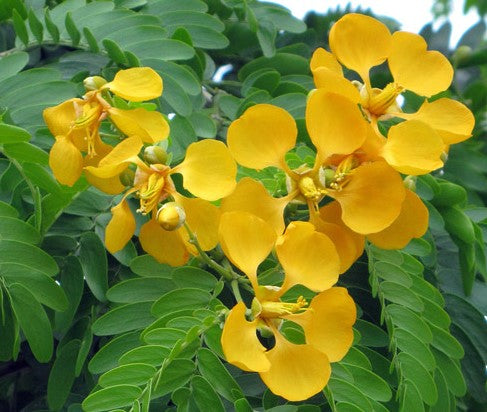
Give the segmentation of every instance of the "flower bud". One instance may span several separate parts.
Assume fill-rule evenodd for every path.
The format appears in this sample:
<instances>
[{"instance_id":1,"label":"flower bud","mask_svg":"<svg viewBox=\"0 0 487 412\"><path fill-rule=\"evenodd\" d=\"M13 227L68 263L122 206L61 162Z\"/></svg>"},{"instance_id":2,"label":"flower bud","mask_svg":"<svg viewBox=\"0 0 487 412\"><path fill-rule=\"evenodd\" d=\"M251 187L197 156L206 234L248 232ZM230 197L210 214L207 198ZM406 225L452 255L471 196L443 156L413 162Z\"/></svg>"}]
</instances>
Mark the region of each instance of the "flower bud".
<instances>
[{"instance_id":1,"label":"flower bud","mask_svg":"<svg viewBox=\"0 0 487 412\"><path fill-rule=\"evenodd\" d=\"M84 79L83 83L86 90L86 91L90 91L99 90L102 86L106 84L107 82L103 77L97 76L92 76Z\"/></svg>"},{"instance_id":2,"label":"flower bud","mask_svg":"<svg viewBox=\"0 0 487 412\"><path fill-rule=\"evenodd\" d=\"M165 204L158 210L156 218L158 222L162 228L168 231L172 231L178 229L184 224L186 216L183 208L178 205L174 202L170 202Z\"/></svg>"},{"instance_id":3,"label":"flower bud","mask_svg":"<svg viewBox=\"0 0 487 412\"><path fill-rule=\"evenodd\" d=\"M416 191L416 186L417 176L408 175L404 180L404 186L408 189L414 192Z\"/></svg>"},{"instance_id":4,"label":"flower bud","mask_svg":"<svg viewBox=\"0 0 487 412\"><path fill-rule=\"evenodd\" d=\"M330 187L330 183L334 180L335 174L335 170L334 170L330 168L326 168L320 167L319 171L318 176L319 181L323 187Z\"/></svg>"},{"instance_id":5,"label":"flower bud","mask_svg":"<svg viewBox=\"0 0 487 412\"><path fill-rule=\"evenodd\" d=\"M167 158L168 160L168 155L166 151L162 148L159 146L149 146L144 149L144 160L149 164L166 164Z\"/></svg>"},{"instance_id":6,"label":"flower bud","mask_svg":"<svg viewBox=\"0 0 487 412\"><path fill-rule=\"evenodd\" d=\"M452 56L452 60L457 64L461 63L463 59L464 60L471 56L472 52L472 48L466 45L462 45L455 50Z\"/></svg>"},{"instance_id":7,"label":"flower bud","mask_svg":"<svg viewBox=\"0 0 487 412\"><path fill-rule=\"evenodd\" d=\"M127 187L128 186L133 186L134 183L135 173L132 169L128 168L127 168L119 175L119 179L122 184L123 185Z\"/></svg>"}]
</instances>

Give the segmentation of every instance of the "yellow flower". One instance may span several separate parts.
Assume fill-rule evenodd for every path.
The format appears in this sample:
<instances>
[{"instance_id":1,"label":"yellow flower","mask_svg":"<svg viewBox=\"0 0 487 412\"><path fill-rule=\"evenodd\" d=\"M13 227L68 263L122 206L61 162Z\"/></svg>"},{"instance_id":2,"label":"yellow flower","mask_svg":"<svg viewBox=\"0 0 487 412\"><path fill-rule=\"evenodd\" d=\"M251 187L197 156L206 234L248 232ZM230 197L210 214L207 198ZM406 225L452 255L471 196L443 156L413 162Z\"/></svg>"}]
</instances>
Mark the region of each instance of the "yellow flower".
<instances>
[{"instance_id":1,"label":"yellow flower","mask_svg":"<svg viewBox=\"0 0 487 412\"><path fill-rule=\"evenodd\" d=\"M107 82L102 78L97 76L85 79L85 84L87 92L82 99L76 98L70 99L58 105L44 110L43 114L46 124L56 140L50 152L49 163L56 179L61 183L72 186L81 175L83 166L90 165L96 165L98 160L106 155L112 149L101 141L99 134L99 128L102 121L108 116L118 129L129 136L138 135L144 142L153 143L167 138L169 131L169 126L161 113L138 108L131 110L122 110L111 106L109 92L134 102L138 102L159 97L162 93L162 78L151 68L143 67L119 71L112 82ZM84 161L82 151L87 154Z\"/></svg>"},{"instance_id":2,"label":"yellow flower","mask_svg":"<svg viewBox=\"0 0 487 412\"><path fill-rule=\"evenodd\" d=\"M218 244L217 231L220 213L219 209L210 202L229 194L235 187L236 164L223 143L215 140L205 140L192 144L188 147L184 161L173 168L161 163L147 164L137 157L144 143L137 137L130 137L120 143L94 167L86 167L87 171L98 180L92 184L104 191L109 191L113 180L118 179L133 163L136 167L134 181L119 204L112 208L112 218L106 228L105 243L108 250L113 254L123 248L135 232L135 219L125 199L130 194L134 192L139 199L140 205L138 212L150 216L150 220L141 227L139 238L143 249L160 262L176 266L184 264L189 259L189 253L196 254L194 247L190 244L186 230L175 222L175 214L183 212L185 216L179 216L196 235L203 250L210 250ZM177 192L171 176L179 172L183 177L183 187L198 198L187 198ZM160 203L174 200L181 211L174 207L158 214Z\"/></svg>"},{"instance_id":3,"label":"yellow flower","mask_svg":"<svg viewBox=\"0 0 487 412\"><path fill-rule=\"evenodd\" d=\"M316 86L327 91L340 94L359 104L376 134L368 134L367 141L362 149L370 159L381 157L397 170L406 174L424 174L443 166L442 155L448 149L448 145L462 141L470 137L474 124L474 116L463 104L451 99L441 98L432 102L425 101L416 113L403 113L395 99L406 89L422 96L429 97L447 89L452 81L453 70L447 59L440 52L427 50L427 44L420 35L399 31L391 34L385 25L369 16L357 14L348 14L337 21L332 27L329 40L332 54L320 48L316 50L311 61L311 66ZM371 85L369 74L371 68L385 62L386 60L394 80L382 89L376 88ZM392 117L402 118L407 121L390 128L386 140L378 130L378 122ZM362 80L351 82L344 78L339 62L358 73Z\"/></svg>"},{"instance_id":4,"label":"yellow flower","mask_svg":"<svg viewBox=\"0 0 487 412\"><path fill-rule=\"evenodd\" d=\"M343 358L352 344L353 336L352 326L356 318L356 309L353 301L344 288L332 287L338 277L338 266L330 263L330 255L333 261L333 246L327 237L315 231L312 225L306 222L294 222L290 224L285 234L277 239L276 231L263 220L246 212L229 212L222 215L220 226L220 242L226 255L251 281L255 294L252 304L251 319L247 320L245 303L239 302L230 312L225 323L221 339L223 351L228 362L246 371L258 372L262 379L272 392L292 401L304 400L317 393L327 384L331 371L330 362L336 362ZM280 263L285 271L285 279L281 288L260 286L257 279L257 268L275 246ZM296 284L302 284L313 290L320 292L311 301L309 305L302 296L295 302L285 302L280 300L284 293ZM303 327L306 343L297 345L287 340L279 330L284 320L293 322ZM269 350L261 344L257 336L257 331L273 335L276 344Z\"/></svg>"},{"instance_id":5,"label":"yellow flower","mask_svg":"<svg viewBox=\"0 0 487 412\"><path fill-rule=\"evenodd\" d=\"M247 181L238 185L236 192L222 202L223 211L245 210L273 222L278 234L283 230L282 212L287 203L295 200L308 204L312 223L318 220L313 217L318 214L318 204L327 195L340 203L343 222L356 233L365 234L380 232L391 224L399 216L406 191L399 173L382 160L371 162L356 155L356 151L364 144L369 128L356 104L341 95L318 89L309 96L306 111L306 124L311 140L318 151L313 168L302 166L294 170L290 169L285 160L285 154L296 144L297 130L294 119L283 109L267 104L259 104L250 108L238 119L231 124L228 131L228 146L238 163L246 167L257 169L274 166L285 171L288 181L288 195L276 201L264 195L261 188ZM362 250L357 248L353 239L336 225L322 225L320 229L334 241L348 245L349 250L356 250L341 257L343 272L353 263L352 256L359 256Z\"/></svg>"}]
</instances>

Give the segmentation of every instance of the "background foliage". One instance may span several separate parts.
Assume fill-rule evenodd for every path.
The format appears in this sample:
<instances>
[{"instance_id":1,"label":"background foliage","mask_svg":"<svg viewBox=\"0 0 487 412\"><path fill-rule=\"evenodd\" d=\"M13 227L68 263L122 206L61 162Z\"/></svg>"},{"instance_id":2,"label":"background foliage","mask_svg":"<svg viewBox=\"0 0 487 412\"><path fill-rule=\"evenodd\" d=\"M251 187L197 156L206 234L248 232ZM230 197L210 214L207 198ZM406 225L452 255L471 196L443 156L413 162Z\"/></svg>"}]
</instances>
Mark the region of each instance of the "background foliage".
<instances>
[{"instance_id":1,"label":"background foliage","mask_svg":"<svg viewBox=\"0 0 487 412\"><path fill-rule=\"evenodd\" d=\"M266 102L285 108L298 120L300 145L289 159L300 164L312 155L303 119L307 94L314 86L308 62L315 47L325 47L330 25L346 12L357 11L373 14L370 10L337 9L324 15L309 12L304 22L292 17L287 10L275 4L251 0L119 0L109 1L4 0L0 6L0 409L9 411L70 410L194 411L198 410L347 411L428 411L483 410L487 404L484 367L487 362L487 337L484 316L487 312L485 241L487 237L487 45L483 20L469 29L452 49L449 42L451 28L448 22L435 31L430 24L421 30L430 47L448 55L456 69L455 81L445 95L466 103L476 116L475 137L452 148L445 169L417 179L417 191L430 210L430 231L421 239L412 241L403 251L386 251L371 247L341 280L359 305L354 346L342 361L333 365L332 378L323 393L303 403L289 403L267 391L257 374L244 373L224 362L219 340L222 305L233 305L227 286L196 258L184 267L173 269L143 254L135 241L113 256L104 250L103 237L115 199L89 187L83 179L71 188L58 184L49 170L47 152L54 141L43 122L41 110L83 93L82 80L89 75L111 76L121 68L146 65L156 69L164 80L164 94L156 103L170 119L170 145L174 164L182 159L186 146L199 139L225 139L227 126L251 105ZM260 173L244 170L240 174L257 177L276 195L285 187L283 177L268 169ZM382 86L390 80L380 66L373 74L373 83ZM476 8L481 16L486 13L486 1L465 1L465 8ZM409 92L404 103L414 110L422 101ZM401 23L393 18L381 19L394 31ZM271 259L264 263L270 277L277 263Z\"/></svg>"}]
</instances>

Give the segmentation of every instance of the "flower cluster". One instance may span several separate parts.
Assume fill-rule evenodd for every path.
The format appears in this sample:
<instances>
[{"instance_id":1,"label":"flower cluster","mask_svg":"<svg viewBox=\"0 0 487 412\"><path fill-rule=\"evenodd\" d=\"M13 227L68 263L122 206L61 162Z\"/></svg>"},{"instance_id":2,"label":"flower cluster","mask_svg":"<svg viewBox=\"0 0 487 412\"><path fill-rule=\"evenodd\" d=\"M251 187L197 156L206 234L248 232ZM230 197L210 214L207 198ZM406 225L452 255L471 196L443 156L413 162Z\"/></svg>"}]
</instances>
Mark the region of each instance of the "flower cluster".
<instances>
[{"instance_id":1,"label":"flower cluster","mask_svg":"<svg viewBox=\"0 0 487 412\"><path fill-rule=\"evenodd\" d=\"M226 144L212 138L188 145L183 162L173 166L166 151L169 126L163 115L139 103L160 97L163 81L151 68L136 68L119 71L111 82L96 76L85 80L86 94L44 111L45 120L56 140L51 150L49 162L55 176L62 184L73 185L83 173L90 184L109 194L123 194L114 207L105 234L105 246L112 254L122 249L136 232L142 248L159 261L174 266L184 265L192 255L198 256L230 282L237 302L227 313L220 341L227 361L246 371L258 372L271 391L289 400L300 401L317 393L327 384L331 371L330 363L342 360L352 344L356 307L346 288L335 286L341 276L362 254L367 240L384 249L404 248L411 239L421 237L428 228L428 210L414 191L414 177L443 167L450 145L470 138L474 123L472 113L457 100L433 97L449 88L454 71L447 59L436 51L429 51L421 36L404 32L391 33L383 23L364 15L348 14L335 23L329 35L330 51L317 48L309 64L316 88L309 94L305 113L306 129L316 152L314 164L290 165L285 156L297 146L298 129L294 118L284 109L268 104L255 104L229 125ZM236 183L237 165L257 170L275 166L285 176L287 195L273 198L261 182L245 176ZM267 285L258 274L258 267L272 252L283 277ZM370 69L387 61L393 80L382 89L371 85ZM416 113L403 112L398 96L406 90L426 98ZM100 137L101 122L108 122L121 133L116 145L110 145ZM205 253L220 244L225 256L221 264ZM300 209L300 220L293 220L286 211L288 204ZM284 332L289 325L301 332L301 341ZM358 74L360 81L345 78L342 66ZM310 293L306 297L293 295L297 285ZM239 285L245 287L252 298L241 299ZM134 212L146 217L139 230ZM229 261L243 273L228 271ZM182 181L173 178L182 174Z\"/></svg>"}]
</instances>

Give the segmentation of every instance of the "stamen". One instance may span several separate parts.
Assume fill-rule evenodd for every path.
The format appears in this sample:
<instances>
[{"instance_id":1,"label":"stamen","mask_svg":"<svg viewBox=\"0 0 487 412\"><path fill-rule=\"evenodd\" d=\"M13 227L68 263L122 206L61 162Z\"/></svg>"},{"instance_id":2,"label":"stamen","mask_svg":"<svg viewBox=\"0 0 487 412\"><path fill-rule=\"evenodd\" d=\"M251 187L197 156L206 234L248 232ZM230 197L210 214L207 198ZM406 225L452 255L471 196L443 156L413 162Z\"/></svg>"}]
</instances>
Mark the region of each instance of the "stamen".
<instances>
[{"instance_id":1,"label":"stamen","mask_svg":"<svg viewBox=\"0 0 487 412\"><path fill-rule=\"evenodd\" d=\"M156 208L161 198L162 190L164 187L165 181L164 177L156 173L152 173L149 177L146 183L139 189L138 194L140 201L140 208L136 211L145 215Z\"/></svg>"},{"instance_id":2,"label":"stamen","mask_svg":"<svg viewBox=\"0 0 487 412\"><path fill-rule=\"evenodd\" d=\"M387 109L395 102L398 95L403 91L403 87L402 87L395 83L389 83L385 88L376 95L370 96L367 108L369 112L377 116L380 116L386 113Z\"/></svg>"},{"instance_id":3,"label":"stamen","mask_svg":"<svg viewBox=\"0 0 487 412\"><path fill-rule=\"evenodd\" d=\"M282 316L289 315L302 312L310 309L305 306L308 306L308 303L304 297L300 296L295 303L290 302L270 301L265 301L260 304L262 308L260 313L260 317L265 318L278 318Z\"/></svg>"}]
</instances>

